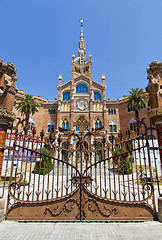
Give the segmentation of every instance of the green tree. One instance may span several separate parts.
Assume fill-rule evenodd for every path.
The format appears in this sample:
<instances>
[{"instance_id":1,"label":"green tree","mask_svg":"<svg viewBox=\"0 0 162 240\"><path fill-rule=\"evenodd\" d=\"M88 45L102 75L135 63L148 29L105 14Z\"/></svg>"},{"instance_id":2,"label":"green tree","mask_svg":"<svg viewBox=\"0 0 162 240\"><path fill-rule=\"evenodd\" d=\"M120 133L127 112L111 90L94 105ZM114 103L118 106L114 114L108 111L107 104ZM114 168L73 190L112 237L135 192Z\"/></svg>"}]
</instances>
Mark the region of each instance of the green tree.
<instances>
[{"instance_id":1,"label":"green tree","mask_svg":"<svg viewBox=\"0 0 162 240\"><path fill-rule=\"evenodd\" d=\"M52 161L50 157L48 157L49 155L49 149L47 149L44 147L43 146L42 152L43 156L42 154L41 161L37 161L35 164L35 169L34 167L33 173L38 174L39 174L40 171L40 175L45 175L53 169L53 165Z\"/></svg>"},{"instance_id":2,"label":"green tree","mask_svg":"<svg viewBox=\"0 0 162 240\"><path fill-rule=\"evenodd\" d=\"M131 164L131 159L129 157L129 153L126 149L120 148L118 148L113 151L113 159L114 163L117 167L118 169L120 174L130 174L132 173Z\"/></svg>"},{"instance_id":3,"label":"green tree","mask_svg":"<svg viewBox=\"0 0 162 240\"><path fill-rule=\"evenodd\" d=\"M147 95L145 95L143 89L135 88L137 89L132 88L130 92L129 90L128 100L127 105L128 108L133 109L133 110L135 113L136 119L139 120L139 111L142 107L143 108L147 106L146 99L147 101Z\"/></svg>"},{"instance_id":4,"label":"green tree","mask_svg":"<svg viewBox=\"0 0 162 240\"><path fill-rule=\"evenodd\" d=\"M38 107L40 107L40 103L36 102L33 97L32 95L26 94L24 98L18 99L16 103L16 109L22 114L20 115L25 115L25 122L26 126L28 126L29 120L30 115L34 115L37 111L38 113Z\"/></svg>"}]
</instances>

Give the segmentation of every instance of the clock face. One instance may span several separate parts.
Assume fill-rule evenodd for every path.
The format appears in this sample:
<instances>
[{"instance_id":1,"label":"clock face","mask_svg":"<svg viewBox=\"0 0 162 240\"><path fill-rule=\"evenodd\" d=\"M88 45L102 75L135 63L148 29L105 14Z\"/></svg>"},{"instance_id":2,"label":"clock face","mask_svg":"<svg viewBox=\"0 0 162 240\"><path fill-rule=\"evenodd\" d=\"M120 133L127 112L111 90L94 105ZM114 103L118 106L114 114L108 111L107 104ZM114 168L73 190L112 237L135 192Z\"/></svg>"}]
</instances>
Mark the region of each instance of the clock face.
<instances>
[{"instance_id":1,"label":"clock face","mask_svg":"<svg viewBox=\"0 0 162 240\"><path fill-rule=\"evenodd\" d=\"M80 49L79 51L82 55L84 53L84 49Z\"/></svg>"}]
</instances>

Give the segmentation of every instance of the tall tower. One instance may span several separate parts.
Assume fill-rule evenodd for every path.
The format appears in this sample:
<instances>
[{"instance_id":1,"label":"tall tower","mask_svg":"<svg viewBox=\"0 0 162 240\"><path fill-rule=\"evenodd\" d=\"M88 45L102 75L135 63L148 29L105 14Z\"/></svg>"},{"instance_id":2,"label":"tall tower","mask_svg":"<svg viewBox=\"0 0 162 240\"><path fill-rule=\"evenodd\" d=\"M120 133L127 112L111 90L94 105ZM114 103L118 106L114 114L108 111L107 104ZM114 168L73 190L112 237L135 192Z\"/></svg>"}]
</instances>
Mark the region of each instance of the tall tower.
<instances>
[{"instance_id":1,"label":"tall tower","mask_svg":"<svg viewBox=\"0 0 162 240\"><path fill-rule=\"evenodd\" d=\"M74 77L74 78L80 75L84 75L88 77L91 77L92 75L92 57L90 54L88 59L86 56L86 45L84 40L83 29L83 21L81 18L81 26L80 37L80 41L78 43L78 56L76 59L74 54L73 56L72 54L72 77Z\"/></svg>"},{"instance_id":2,"label":"tall tower","mask_svg":"<svg viewBox=\"0 0 162 240\"><path fill-rule=\"evenodd\" d=\"M71 80L63 84L62 83L62 76L59 77L59 81L58 92L59 90L58 99L57 124L57 127L60 126L63 128L70 128L74 130L78 131L77 127L73 126L73 123L78 121L82 115L87 122L90 122L90 127L92 127L104 125L105 117L105 89L106 91L105 82L105 77L102 78L102 85L97 82L93 81L92 74L92 58L91 54L87 59L86 52L86 46L83 33L83 21L81 18L80 34L80 38L78 44L78 56L72 55L72 76Z\"/></svg>"}]
</instances>

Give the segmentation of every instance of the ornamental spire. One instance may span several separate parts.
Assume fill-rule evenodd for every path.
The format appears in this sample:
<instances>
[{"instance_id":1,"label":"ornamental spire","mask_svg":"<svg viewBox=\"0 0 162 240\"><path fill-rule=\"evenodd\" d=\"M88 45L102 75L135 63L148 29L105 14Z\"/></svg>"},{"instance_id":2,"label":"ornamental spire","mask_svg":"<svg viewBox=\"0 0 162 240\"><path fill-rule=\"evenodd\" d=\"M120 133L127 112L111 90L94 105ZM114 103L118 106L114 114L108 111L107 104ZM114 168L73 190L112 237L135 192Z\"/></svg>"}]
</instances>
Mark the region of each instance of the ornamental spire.
<instances>
[{"instance_id":1,"label":"ornamental spire","mask_svg":"<svg viewBox=\"0 0 162 240\"><path fill-rule=\"evenodd\" d=\"M84 40L83 31L83 23L84 21L81 17L80 24L81 22L81 27L80 40Z\"/></svg>"},{"instance_id":2,"label":"ornamental spire","mask_svg":"<svg viewBox=\"0 0 162 240\"><path fill-rule=\"evenodd\" d=\"M86 56L85 57L86 52L85 43L83 33L83 25L84 19L83 21L82 17L80 21L81 25L80 40L78 44L78 56L80 59L80 63L84 63L82 62L84 61Z\"/></svg>"}]
</instances>

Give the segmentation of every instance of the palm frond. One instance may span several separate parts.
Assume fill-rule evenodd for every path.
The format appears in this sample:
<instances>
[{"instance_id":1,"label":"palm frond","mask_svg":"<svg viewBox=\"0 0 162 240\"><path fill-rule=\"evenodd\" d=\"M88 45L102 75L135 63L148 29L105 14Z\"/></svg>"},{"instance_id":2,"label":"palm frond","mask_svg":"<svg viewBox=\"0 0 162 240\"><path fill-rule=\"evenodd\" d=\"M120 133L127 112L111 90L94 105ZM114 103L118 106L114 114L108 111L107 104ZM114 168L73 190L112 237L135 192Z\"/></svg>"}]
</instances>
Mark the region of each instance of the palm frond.
<instances>
[{"instance_id":1,"label":"palm frond","mask_svg":"<svg viewBox=\"0 0 162 240\"><path fill-rule=\"evenodd\" d=\"M138 110L147 106L146 99L147 101L147 95L145 95L143 89L135 88L137 89L132 88L131 91L128 91L129 94L128 97L127 107L130 108L132 108L136 114L137 117L138 115Z\"/></svg>"}]
</instances>

